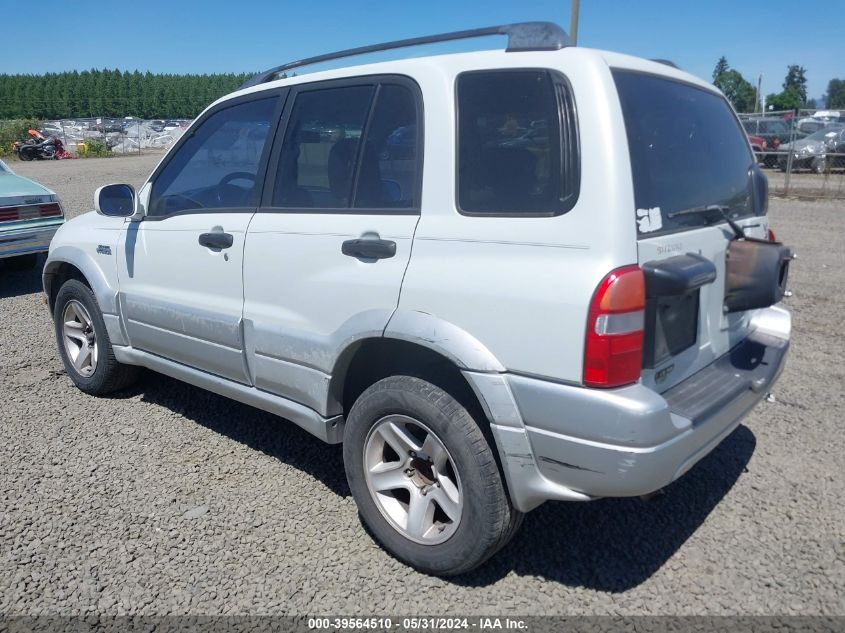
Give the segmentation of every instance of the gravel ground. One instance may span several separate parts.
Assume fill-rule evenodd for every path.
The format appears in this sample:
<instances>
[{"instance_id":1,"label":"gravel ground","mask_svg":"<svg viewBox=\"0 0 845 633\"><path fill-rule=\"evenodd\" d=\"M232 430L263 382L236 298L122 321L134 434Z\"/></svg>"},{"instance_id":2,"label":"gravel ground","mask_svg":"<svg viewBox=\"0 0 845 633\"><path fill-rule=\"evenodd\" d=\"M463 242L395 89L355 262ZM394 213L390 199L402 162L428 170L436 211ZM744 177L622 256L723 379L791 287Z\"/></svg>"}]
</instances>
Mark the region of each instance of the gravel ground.
<instances>
[{"instance_id":1,"label":"gravel ground","mask_svg":"<svg viewBox=\"0 0 845 633\"><path fill-rule=\"evenodd\" d=\"M0 614L82 614L87 612L148 614L321 613L368 614L845 614L845 485L845 446L839 414L843 407L845 340L842 336L845 204L772 200L770 213L776 232L801 254L791 274L795 328L791 357L771 403L762 403L722 445L654 502L604 500L586 504L549 503L530 514L516 539L482 570L452 581L417 574L385 554L362 529L344 478L340 447L328 447L296 427L264 413L158 375L148 374L137 387L107 399L90 398L72 387L57 356L50 319L39 300L40 274L0 272L0 385ZM71 216L88 209L95 186L113 181L140 184L160 156L147 156L12 165L58 191Z\"/></svg>"},{"instance_id":2,"label":"gravel ground","mask_svg":"<svg viewBox=\"0 0 845 633\"><path fill-rule=\"evenodd\" d=\"M806 171L793 172L790 176L789 191L790 195L811 198L832 198L845 199L845 170L837 169L824 174L817 174ZM770 190L779 194L784 194L786 187L786 174L775 168L763 170L769 180Z\"/></svg>"}]
</instances>

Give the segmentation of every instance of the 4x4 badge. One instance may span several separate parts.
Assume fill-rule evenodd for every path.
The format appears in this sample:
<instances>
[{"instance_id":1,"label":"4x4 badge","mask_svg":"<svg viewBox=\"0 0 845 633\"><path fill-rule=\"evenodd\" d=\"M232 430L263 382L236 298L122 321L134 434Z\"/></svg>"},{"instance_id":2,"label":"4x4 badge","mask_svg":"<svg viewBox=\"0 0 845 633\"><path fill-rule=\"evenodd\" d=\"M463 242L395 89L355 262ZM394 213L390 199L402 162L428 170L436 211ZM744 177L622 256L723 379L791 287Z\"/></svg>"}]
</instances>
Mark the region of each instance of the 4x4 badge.
<instances>
[{"instance_id":1,"label":"4x4 badge","mask_svg":"<svg viewBox=\"0 0 845 633\"><path fill-rule=\"evenodd\" d=\"M106 245L98 245L97 249L97 253L100 254L106 255L110 255L112 254L111 247Z\"/></svg>"}]
</instances>

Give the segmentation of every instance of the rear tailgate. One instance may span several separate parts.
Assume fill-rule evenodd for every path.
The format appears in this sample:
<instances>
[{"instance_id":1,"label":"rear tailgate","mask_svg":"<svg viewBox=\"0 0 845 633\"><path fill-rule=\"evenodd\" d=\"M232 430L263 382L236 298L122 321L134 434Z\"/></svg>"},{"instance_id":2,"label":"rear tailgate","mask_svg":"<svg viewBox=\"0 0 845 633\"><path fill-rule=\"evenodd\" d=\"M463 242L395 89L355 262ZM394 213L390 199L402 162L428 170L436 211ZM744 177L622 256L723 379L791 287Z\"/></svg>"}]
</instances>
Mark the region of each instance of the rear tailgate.
<instances>
[{"instance_id":1,"label":"rear tailgate","mask_svg":"<svg viewBox=\"0 0 845 633\"><path fill-rule=\"evenodd\" d=\"M644 267L687 255L710 270L706 283L679 296L649 297L646 315L646 337L642 383L661 393L709 365L747 337L750 330L750 312L725 313L723 308L725 287L725 256L729 241L735 235L724 216L730 217L752 237L766 238L767 230L765 197L752 193L762 177L744 132L730 106L720 94L701 86L654 74L616 69L612 70L625 120L634 189L635 205L629 220L637 223L639 266Z\"/></svg>"}]
</instances>

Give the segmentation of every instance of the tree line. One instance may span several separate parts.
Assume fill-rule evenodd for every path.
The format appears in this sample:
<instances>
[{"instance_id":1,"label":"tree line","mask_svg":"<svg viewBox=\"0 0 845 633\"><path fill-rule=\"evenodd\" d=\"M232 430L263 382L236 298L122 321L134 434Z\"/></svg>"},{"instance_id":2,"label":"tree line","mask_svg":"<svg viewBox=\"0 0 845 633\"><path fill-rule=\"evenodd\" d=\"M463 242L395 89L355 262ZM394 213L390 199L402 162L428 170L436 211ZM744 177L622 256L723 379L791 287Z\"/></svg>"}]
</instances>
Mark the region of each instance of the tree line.
<instances>
[{"instance_id":1,"label":"tree line","mask_svg":"<svg viewBox=\"0 0 845 633\"><path fill-rule=\"evenodd\" d=\"M89 71L53 73L42 75L20 75L0 74L0 119L44 119L134 116L144 118L193 118L212 101L238 88L253 73L199 74L176 75L94 69ZM731 68L723 55L718 61L713 73L713 84L720 88L739 112L755 112L772 105L774 110L791 110L816 107L815 100L807 98L806 69L799 65L789 65L781 92L767 95L763 104L754 86L735 69ZM825 99L827 109L845 109L845 79L831 79Z\"/></svg>"},{"instance_id":2,"label":"tree line","mask_svg":"<svg viewBox=\"0 0 845 633\"><path fill-rule=\"evenodd\" d=\"M16 119L31 118L44 119L133 116L150 119L193 118L214 100L237 89L252 73L233 74L155 74L148 72L93 69L89 71L77 71L36 75L20 75L0 74L0 119Z\"/></svg>"},{"instance_id":3,"label":"tree line","mask_svg":"<svg viewBox=\"0 0 845 633\"><path fill-rule=\"evenodd\" d=\"M777 111L818 108L815 99L808 99L806 84L806 69L799 65L788 65L781 92L768 94L765 99L765 104L761 103L756 88L735 69L731 69L724 55L718 61L713 72L713 84L719 88L731 102L738 112L755 112L762 111L763 107ZM845 109L845 79L830 79L827 92L824 96L825 107L829 109Z\"/></svg>"}]
</instances>

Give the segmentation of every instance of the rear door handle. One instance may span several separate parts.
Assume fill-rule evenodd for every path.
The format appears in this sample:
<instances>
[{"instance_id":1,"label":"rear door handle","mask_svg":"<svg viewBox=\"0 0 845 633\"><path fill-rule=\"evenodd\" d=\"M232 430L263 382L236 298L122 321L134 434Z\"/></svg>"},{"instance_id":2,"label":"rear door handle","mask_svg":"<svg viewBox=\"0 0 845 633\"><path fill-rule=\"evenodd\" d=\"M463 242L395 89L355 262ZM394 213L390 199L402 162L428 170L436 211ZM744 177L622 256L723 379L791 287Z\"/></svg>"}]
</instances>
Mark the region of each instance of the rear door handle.
<instances>
[{"instance_id":1,"label":"rear door handle","mask_svg":"<svg viewBox=\"0 0 845 633\"><path fill-rule=\"evenodd\" d=\"M200 245L215 249L225 249L230 248L233 244L233 238L232 234L217 231L219 232L202 233L199 237L198 241Z\"/></svg>"},{"instance_id":2,"label":"rear door handle","mask_svg":"<svg viewBox=\"0 0 845 633\"><path fill-rule=\"evenodd\" d=\"M342 242L342 253L345 255L363 259L381 259L394 257L396 253L396 244L394 241L378 239L353 239Z\"/></svg>"}]
</instances>

